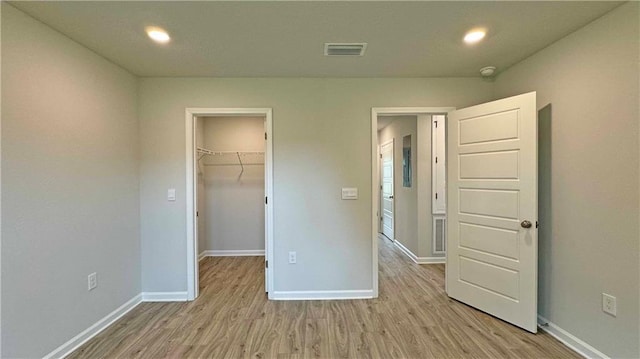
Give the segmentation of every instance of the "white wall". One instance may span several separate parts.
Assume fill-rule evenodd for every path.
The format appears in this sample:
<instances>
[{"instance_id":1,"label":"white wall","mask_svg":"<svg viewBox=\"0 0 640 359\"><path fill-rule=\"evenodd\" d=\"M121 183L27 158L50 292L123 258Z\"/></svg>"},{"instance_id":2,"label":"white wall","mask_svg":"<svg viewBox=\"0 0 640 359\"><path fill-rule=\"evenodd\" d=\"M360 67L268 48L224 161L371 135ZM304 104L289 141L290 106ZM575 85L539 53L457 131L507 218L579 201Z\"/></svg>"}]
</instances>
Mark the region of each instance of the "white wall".
<instances>
[{"instance_id":1,"label":"white wall","mask_svg":"<svg viewBox=\"0 0 640 359\"><path fill-rule=\"evenodd\" d=\"M265 190L264 155L242 155L243 162L247 164L242 171L236 155L206 156L200 162L205 171L206 234L201 250L264 250L265 242L265 207L264 202ZM264 117L211 117L204 120L204 135L205 147L214 151L265 151L264 132Z\"/></svg>"},{"instance_id":2,"label":"white wall","mask_svg":"<svg viewBox=\"0 0 640 359\"><path fill-rule=\"evenodd\" d=\"M2 1L2 151L1 155L2 179L2 358L40 358L81 332L140 292L140 269L138 161L137 82L132 75ZM98 288L87 292L87 274L98 272Z\"/></svg>"},{"instance_id":3,"label":"white wall","mask_svg":"<svg viewBox=\"0 0 640 359\"><path fill-rule=\"evenodd\" d=\"M611 357L624 358L640 358L639 319L639 156L639 89L638 2L626 4L527 59L501 74L495 83L496 98L537 90L538 109L545 109L540 112L540 180L539 313L548 319ZM617 296L619 314L614 318L602 312L601 292Z\"/></svg>"},{"instance_id":4,"label":"white wall","mask_svg":"<svg viewBox=\"0 0 640 359\"><path fill-rule=\"evenodd\" d=\"M275 287L276 291L372 289L371 157L370 115L372 107L411 106L467 106L485 101L491 98L491 84L478 79L224 79L202 78L143 78L140 82L141 163L141 223L143 262L143 291L184 291L186 286L185 143L184 111L186 107L273 107L274 179L274 253ZM355 201L341 201L340 187L359 187L359 199ZM166 189L172 186L178 189L178 201L170 203L165 200ZM287 251L297 251L298 263L290 266L287 260Z\"/></svg>"}]
</instances>

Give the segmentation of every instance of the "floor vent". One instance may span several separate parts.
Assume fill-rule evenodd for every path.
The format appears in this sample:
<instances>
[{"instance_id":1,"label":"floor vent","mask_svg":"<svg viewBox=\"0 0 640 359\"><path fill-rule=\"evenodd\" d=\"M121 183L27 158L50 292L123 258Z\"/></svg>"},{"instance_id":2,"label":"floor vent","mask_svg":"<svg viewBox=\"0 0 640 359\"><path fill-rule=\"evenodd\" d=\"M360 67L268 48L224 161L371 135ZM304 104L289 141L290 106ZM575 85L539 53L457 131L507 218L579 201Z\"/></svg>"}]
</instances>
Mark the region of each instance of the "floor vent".
<instances>
[{"instance_id":1,"label":"floor vent","mask_svg":"<svg viewBox=\"0 0 640 359\"><path fill-rule=\"evenodd\" d=\"M367 43L325 43L324 50L324 56L363 56L367 47Z\"/></svg>"},{"instance_id":2,"label":"floor vent","mask_svg":"<svg viewBox=\"0 0 640 359\"><path fill-rule=\"evenodd\" d=\"M434 253L446 253L446 219L443 217L438 218L437 216L434 220L434 227L433 225L434 230L433 243Z\"/></svg>"}]
</instances>

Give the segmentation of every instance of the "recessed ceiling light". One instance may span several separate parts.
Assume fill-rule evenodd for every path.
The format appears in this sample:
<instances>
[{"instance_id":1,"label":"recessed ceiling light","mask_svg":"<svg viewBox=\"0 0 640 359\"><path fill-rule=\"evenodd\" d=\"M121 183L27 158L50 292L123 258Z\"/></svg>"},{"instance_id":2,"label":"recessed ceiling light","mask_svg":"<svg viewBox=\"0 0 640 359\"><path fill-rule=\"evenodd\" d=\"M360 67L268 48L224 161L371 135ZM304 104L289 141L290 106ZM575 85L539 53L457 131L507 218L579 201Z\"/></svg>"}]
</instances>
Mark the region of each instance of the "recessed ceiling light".
<instances>
[{"instance_id":1,"label":"recessed ceiling light","mask_svg":"<svg viewBox=\"0 0 640 359\"><path fill-rule=\"evenodd\" d=\"M482 29L473 29L466 33L464 37L464 42L468 44L473 44L478 42L484 38L486 34L486 30Z\"/></svg>"},{"instance_id":2,"label":"recessed ceiling light","mask_svg":"<svg viewBox=\"0 0 640 359\"><path fill-rule=\"evenodd\" d=\"M145 29L149 37L156 42L161 43L167 43L170 41L170 37L167 32L163 29L158 27L148 27Z\"/></svg>"}]
</instances>

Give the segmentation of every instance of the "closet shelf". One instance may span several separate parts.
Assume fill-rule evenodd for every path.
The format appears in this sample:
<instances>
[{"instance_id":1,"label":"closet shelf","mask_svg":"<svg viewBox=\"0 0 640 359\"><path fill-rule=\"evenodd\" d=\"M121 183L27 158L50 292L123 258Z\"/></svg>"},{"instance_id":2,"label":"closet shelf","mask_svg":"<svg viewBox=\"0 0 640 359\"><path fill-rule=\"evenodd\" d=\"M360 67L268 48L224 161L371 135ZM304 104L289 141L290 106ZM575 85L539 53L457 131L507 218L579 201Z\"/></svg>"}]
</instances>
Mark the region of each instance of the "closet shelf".
<instances>
[{"instance_id":1,"label":"closet shelf","mask_svg":"<svg viewBox=\"0 0 640 359\"><path fill-rule=\"evenodd\" d=\"M232 165L241 165L241 170L240 174L244 173L244 165L264 165L261 163L252 163L244 164L242 160L242 156L247 155L263 155L265 151L214 151L201 147L197 147L197 152L201 154L200 158L198 158L198 162L203 157L207 155L213 155L211 156L220 155L233 155L237 156L238 162L240 163ZM232 164L209 164L205 164L205 166L228 166Z\"/></svg>"}]
</instances>

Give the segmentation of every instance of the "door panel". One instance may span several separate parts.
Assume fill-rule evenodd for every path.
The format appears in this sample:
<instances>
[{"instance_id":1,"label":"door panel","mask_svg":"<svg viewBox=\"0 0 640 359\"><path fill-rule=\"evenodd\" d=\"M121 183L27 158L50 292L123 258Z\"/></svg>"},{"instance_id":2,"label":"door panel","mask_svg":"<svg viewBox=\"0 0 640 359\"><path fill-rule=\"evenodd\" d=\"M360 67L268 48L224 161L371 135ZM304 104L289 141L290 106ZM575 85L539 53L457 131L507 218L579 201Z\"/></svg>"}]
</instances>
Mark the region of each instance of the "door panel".
<instances>
[{"instance_id":1,"label":"door panel","mask_svg":"<svg viewBox=\"0 0 640 359\"><path fill-rule=\"evenodd\" d=\"M463 145L483 142L487 142L512 139L518 139L518 110L506 110L498 113L488 114L484 116L471 117L459 121L459 144Z\"/></svg>"},{"instance_id":2,"label":"door panel","mask_svg":"<svg viewBox=\"0 0 640 359\"><path fill-rule=\"evenodd\" d=\"M518 297L518 285L519 279L518 272L513 270L494 265L489 263L461 256L460 259L460 280L465 282L471 285L479 287L487 291L492 292L500 296L505 296L516 301Z\"/></svg>"},{"instance_id":3,"label":"door panel","mask_svg":"<svg viewBox=\"0 0 640 359\"><path fill-rule=\"evenodd\" d=\"M535 92L513 97L450 112L448 120L449 157L448 178L448 242L446 283L449 296L532 332L537 332L537 230L535 225L537 218L537 117ZM521 222L527 220L533 224L525 229Z\"/></svg>"},{"instance_id":4,"label":"door panel","mask_svg":"<svg viewBox=\"0 0 640 359\"><path fill-rule=\"evenodd\" d=\"M518 179L518 152L514 151L504 151L502 152L492 152L476 154L465 154L460 156L460 178L465 179Z\"/></svg>"},{"instance_id":5,"label":"door panel","mask_svg":"<svg viewBox=\"0 0 640 359\"><path fill-rule=\"evenodd\" d=\"M459 244L460 248L467 248L516 260L518 259L518 233L517 231L479 225L466 223L460 223L459 230Z\"/></svg>"},{"instance_id":6,"label":"door panel","mask_svg":"<svg viewBox=\"0 0 640 359\"><path fill-rule=\"evenodd\" d=\"M390 239L394 240L394 175L393 171L394 165L394 141L392 140L381 145L381 189L381 204L382 214L381 218L382 222L382 233Z\"/></svg>"}]
</instances>

